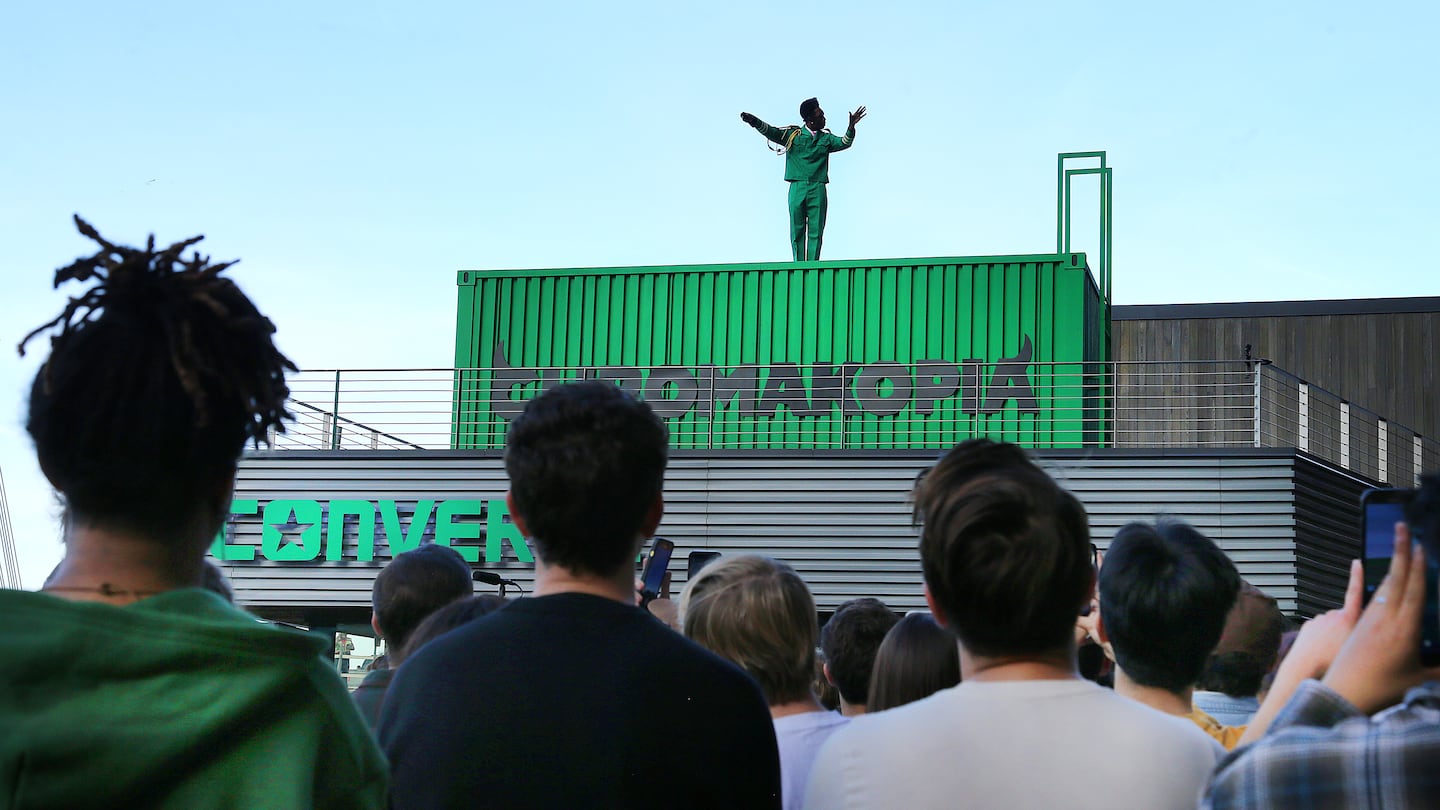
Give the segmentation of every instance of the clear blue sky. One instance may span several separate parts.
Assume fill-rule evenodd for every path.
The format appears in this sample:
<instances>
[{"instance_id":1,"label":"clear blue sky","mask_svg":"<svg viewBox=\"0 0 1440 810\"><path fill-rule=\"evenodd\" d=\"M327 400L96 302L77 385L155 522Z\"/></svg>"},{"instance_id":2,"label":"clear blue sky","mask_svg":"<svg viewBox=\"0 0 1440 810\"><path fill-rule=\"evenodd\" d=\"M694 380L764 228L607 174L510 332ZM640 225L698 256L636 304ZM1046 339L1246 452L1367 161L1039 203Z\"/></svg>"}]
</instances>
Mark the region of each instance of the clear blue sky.
<instances>
[{"instance_id":1,"label":"clear blue sky","mask_svg":"<svg viewBox=\"0 0 1440 810\"><path fill-rule=\"evenodd\" d=\"M1055 153L1106 148L1116 169L1115 294L1118 304L1440 295L1432 254L1437 219L1440 7L1433 3L1231 2L1184 4L861 2L598 3L322 2L299 3L10 3L0 17L0 338L9 346L64 305L50 285L51 270L90 250L68 220L77 211L117 241L207 235L207 253L244 260L231 272L279 326L279 343L303 368L447 366L452 360L456 269L783 260L788 255L782 163L737 116L746 109L773 123L794 123L799 100L817 94L836 128L857 104L871 108L853 149L833 159L826 259L1048 252L1053 249ZM40 358L0 354L0 455L27 585L34 588L60 556L54 506L22 428L24 392Z\"/></svg>"}]
</instances>

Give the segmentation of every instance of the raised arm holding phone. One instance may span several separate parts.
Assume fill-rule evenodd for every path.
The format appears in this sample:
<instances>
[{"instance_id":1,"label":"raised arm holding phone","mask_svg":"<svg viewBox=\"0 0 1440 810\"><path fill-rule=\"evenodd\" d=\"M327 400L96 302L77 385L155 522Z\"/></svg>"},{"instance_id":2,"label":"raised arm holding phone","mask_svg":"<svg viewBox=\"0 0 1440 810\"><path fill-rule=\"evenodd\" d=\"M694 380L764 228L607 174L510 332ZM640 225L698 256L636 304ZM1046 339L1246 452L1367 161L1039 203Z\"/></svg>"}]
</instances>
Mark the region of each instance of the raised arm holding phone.
<instances>
[{"instance_id":1,"label":"raised arm holding phone","mask_svg":"<svg viewBox=\"0 0 1440 810\"><path fill-rule=\"evenodd\" d=\"M1428 560L1436 554L1440 528L1440 475L1427 475L1406 512L1406 520L1394 526L1394 548L1388 571L1362 613L1360 605L1364 582L1358 562L1353 565L1345 605L1308 623L1275 680L1308 667L1317 679L1302 680L1287 704L1277 710L1268 697L1260 712L1277 712L1264 738L1238 750L1219 767L1202 806L1209 808L1254 807L1291 807L1408 808L1433 807L1440 790L1440 668L1424 666L1420 658L1426 621L1435 623L1436 616L1425 616Z\"/></svg>"}]
</instances>

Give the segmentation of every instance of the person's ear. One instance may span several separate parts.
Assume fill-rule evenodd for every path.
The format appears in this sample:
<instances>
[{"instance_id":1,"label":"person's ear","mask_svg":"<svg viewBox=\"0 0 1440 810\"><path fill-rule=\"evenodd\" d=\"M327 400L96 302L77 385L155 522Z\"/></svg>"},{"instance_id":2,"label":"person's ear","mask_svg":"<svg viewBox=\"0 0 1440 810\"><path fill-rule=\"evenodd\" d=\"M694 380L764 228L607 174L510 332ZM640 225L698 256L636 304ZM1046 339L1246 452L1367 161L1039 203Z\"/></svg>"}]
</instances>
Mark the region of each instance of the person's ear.
<instances>
[{"instance_id":1,"label":"person's ear","mask_svg":"<svg viewBox=\"0 0 1440 810\"><path fill-rule=\"evenodd\" d=\"M532 537L530 530L524 517L517 511L515 498L513 492L507 489L505 496L506 507L508 511L513 524L523 537L528 538Z\"/></svg>"},{"instance_id":2,"label":"person's ear","mask_svg":"<svg viewBox=\"0 0 1440 810\"><path fill-rule=\"evenodd\" d=\"M1110 642L1102 613L1098 611L1098 605L1094 612L1095 620L1095 636L1097 641L1102 645L1108 645Z\"/></svg>"},{"instance_id":3,"label":"person's ear","mask_svg":"<svg viewBox=\"0 0 1440 810\"><path fill-rule=\"evenodd\" d=\"M822 672L827 682L833 686L835 686L835 680L832 675L830 669L828 662L823 664L822 665Z\"/></svg>"},{"instance_id":4,"label":"person's ear","mask_svg":"<svg viewBox=\"0 0 1440 810\"><path fill-rule=\"evenodd\" d=\"M948 621L944 613L937 604L928 586L927 582L923 589L926 602L937 625L943 628L948 628Z\"/></svg>"},{"instance_id":5,"label":"person's ear","mask_svg":"<svg viewBox=\"0 0 1440 810\"><path fill-rule=\"evenodd\" d=\"M370 624L376 635L376 639L383 639L384 635L379 626L378 621L378 616L372 609L372 615Z\"/></svg>"}]
</instances>

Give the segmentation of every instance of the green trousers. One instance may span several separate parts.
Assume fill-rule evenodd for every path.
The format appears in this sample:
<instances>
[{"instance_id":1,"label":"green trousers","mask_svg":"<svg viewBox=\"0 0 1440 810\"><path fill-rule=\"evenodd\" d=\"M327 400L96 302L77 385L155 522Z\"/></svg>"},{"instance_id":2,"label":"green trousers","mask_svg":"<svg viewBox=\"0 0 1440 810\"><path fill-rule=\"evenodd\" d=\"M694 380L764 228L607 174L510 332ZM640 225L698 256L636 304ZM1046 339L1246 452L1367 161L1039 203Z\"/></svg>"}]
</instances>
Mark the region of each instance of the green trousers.
<instances>
[{"instance_id":1,"label":"green trousers","mask_svg":"<svg viewBox=\"0 0 1440 810\"><path fill-rule=\"evenodd\" d=\"M828 201L825 182L791 181L789 192L790 232L795 261L816 260L820 258Z\"/></svg>"}]
</instances>

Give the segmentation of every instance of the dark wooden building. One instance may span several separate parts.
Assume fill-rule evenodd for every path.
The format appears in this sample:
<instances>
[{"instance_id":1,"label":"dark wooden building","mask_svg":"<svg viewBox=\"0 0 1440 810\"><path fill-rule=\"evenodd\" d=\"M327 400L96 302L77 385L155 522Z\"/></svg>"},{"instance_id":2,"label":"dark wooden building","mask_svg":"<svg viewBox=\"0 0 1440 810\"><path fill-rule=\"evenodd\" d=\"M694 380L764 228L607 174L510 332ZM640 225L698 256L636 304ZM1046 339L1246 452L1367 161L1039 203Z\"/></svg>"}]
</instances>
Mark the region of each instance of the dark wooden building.
<instances>
[{"instance_id":1,"label":"dark wooden building","mask_svg":"<svg viewBox=\"0 0 1440 810\"><path fill-rule=\"evenodd\" d=\"M1112 356L1116 361L1242 360L1248 357L1266 360L1316 386L1427 437L1440 437L1440 297L1239 303L1117 306L1113 307Z\"/></svg>"}]
</instances>

